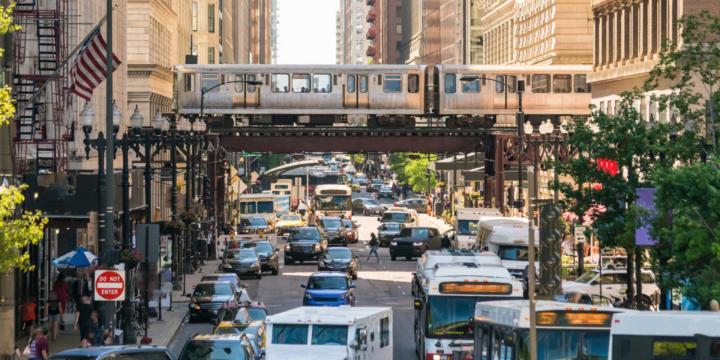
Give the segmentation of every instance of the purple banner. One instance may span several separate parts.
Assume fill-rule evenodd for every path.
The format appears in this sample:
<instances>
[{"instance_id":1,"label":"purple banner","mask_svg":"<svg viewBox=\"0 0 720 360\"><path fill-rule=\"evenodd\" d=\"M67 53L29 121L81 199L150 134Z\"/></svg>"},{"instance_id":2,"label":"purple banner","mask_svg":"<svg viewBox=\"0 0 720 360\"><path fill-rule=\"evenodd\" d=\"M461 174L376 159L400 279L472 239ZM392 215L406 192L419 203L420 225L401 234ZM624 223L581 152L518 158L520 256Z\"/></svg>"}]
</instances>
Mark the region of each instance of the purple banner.
<instances>
[{"instance_id":1,"label":"purple banner","mask_svg":"<svg viewBox=\"0 0 720 360\"><path fill-rule=\"evenodd\" d=\"M652 246L656 245L656 241L651 237L650 233L651 225L647 223L650 219L654 217L655 211L654 200L655 188L639 188L635 190L638 197L635 205L646 209L645 213L650 216L643 216L643 225L635 230L635 241L637 246Z\"/></svg>"}]
</instances>

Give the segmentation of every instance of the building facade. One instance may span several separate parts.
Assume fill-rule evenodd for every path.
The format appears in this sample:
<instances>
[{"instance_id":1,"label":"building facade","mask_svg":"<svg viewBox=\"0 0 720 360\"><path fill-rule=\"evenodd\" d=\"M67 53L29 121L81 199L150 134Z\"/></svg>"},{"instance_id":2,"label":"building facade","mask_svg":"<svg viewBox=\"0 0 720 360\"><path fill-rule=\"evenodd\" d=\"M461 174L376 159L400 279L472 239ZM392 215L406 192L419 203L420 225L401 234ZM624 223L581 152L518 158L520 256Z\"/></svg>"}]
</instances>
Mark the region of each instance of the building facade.
<instances>
[{"instance_id":1,"label":"building facade","mask_svg":"<svg viewBox=\"0 0 720 360\"><path fill-rule=\"evenodd\" d=\"M402 17L403 21L403 28L411 33L409 42L404 42L403 51L407 63L428 64L465 64L469 62L469 49L471 29L470 24L470 19L472 0L408 0L407 8L410 14Z\"/></svg>"},{"instance_id":2,"label":"building facade","mask_svg":"<svg viewBox=\"0 0 720 360\"><path fill-rule=\"evenodd\" d=\"M374 4L376 1L368 0L340 0L341 23L343 30L335 34L340 36L336 43L342 47L340 53L336 56L341 63L346 64L366 64L372 61L374 57L379 55L380 52L368 35L374 32L376 33L380 22L378 11L372 9L370 4ZM369 33L371 26L376 26L374 31Z\"/></svg>"},{"instance_id":3,"label":"building facade","mask_svg":"<svg viewBox=\"0 0 720 360\"><path fill-rule=\"evenodd\" d=\"M277 29L272 20L277 18L273 15L276 11L274 4L275 0L250 0L250 62L254 64L270 64L273 60L273 50L275 46L274 41L277 37Z\"/></svg>"}]
</instances>

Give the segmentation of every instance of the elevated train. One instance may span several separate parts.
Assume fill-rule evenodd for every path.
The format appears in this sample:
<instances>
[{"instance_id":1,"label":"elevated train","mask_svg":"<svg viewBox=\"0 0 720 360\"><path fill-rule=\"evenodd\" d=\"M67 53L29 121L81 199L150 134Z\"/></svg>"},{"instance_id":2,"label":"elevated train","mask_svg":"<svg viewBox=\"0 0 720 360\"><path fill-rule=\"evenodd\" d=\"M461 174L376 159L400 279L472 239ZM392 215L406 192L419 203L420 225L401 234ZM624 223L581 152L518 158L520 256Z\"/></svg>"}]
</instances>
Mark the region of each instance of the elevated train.
<instances>
[{"instance_id":1,"label":"elevated train","mask_svg":"<svg viewBox=\"0 0 720 360\"><path fill-rule=\"evenodd\" d=\"M206 116L248 120L250 125L291 125L332 126L360 118L370 128L387 127L413 128L419 118L442 118L446 127L489 126L514 126L518 105L517 86L524 86L523 99L523 111L529 117L589 116L590 87L587 83L587 75L591 70L591 66L575 65L282 65L178 65L176 69L175 87L178 111L182 116L193 117L202 113ZM209 89L218 84L224 84L206 92L201 103L202 89ZM246 81L260 81L262 85L251 85Z\"/></svg>"}]
</instances>

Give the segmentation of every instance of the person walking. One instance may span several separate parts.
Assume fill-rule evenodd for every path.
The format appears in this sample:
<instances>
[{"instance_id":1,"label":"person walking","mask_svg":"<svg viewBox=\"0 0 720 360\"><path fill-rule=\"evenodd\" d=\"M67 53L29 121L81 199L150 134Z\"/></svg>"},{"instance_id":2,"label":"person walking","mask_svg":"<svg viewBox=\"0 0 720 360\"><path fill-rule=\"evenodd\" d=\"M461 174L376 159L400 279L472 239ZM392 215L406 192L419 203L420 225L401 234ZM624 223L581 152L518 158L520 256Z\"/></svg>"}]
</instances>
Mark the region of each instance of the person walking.
<instances>
[{"instance_id":1,"label":"person walking","mask_svg":"<svg viewBox=\"0 0 720 360\"><path fill-rule=\"evenodd\" d=\"M26 334L33 335L33 327L37 318L36 312L37 308L36 300L34 296L30 296L21 306L21 317L23 324L23 332Z\"/></svg>"},{"instance_id":2,"label":"person walking","mask_svg":"<svg viewBox=\"0 0 720 360\"><path fill-rule=\"evenodd\" d=\"M64 311L56 291L52 291L48 298L47 305L45 308L45 315L48 319L49 324L50 328L51 340L54 341L56 340L62 318Z\"/></svg>"},{"instance_id":3,"label":"person walking","mask_svg":"<svg viewBox=\"0 0 720 360\"><path fill-rule=\"evenodd\" d=\"M38 326L34 331L35 336L31 346L29 360L47 360L49 357L49 345L47 339L47 330L42 327Z\"/></svg>"},{"instance_id":4,"label":"person walking","mask_svg":"<svg viewBox=\"0 0 720 360\"><path fill-rule=\"evenodd\" d=\"M375 233L371 233L371 238L369 244L370 248L370 252L369 253L366 261L369 261L372 255L375 255L377 262L379 263L380 261L378 253L378 249L379 243Z\"/></svg>"},{"instance_id":5,"label":"person walking","mask_svg":"<svg viewBox=\"0 0 720 360\"><path fill-rule=\"evenodd\" d=\"M86 338L87 333L90 329L92 321L91 320L91 316L94 310L89 296L82 296L80 304L77 305L77 310L74 325L75 330L80 330L80 334L81 340Z\"/></svg>"},{"instance_id":6,"label":"person walking","mask_svg":"<svg viewBox=\"0 0 720 360\"><path fill-rule=\"evenodd\" d=\"M449 249L451 246L451 241L447 233L445 233L442 238L441 241L441 248L444 249Z\"/></svg>"},{"instance_id":7,"label":"person walking","mask_svg":"<svg viewBox=\"0 0 720 360\"><path fill-rule=\"evenodd\" d=\"M69 286L65 279L65 275L62 273L58 273L56 280L53 285L53 289L52 290L56 293L61 309L63 313L67 311L66 307L70 296Z\"/></svg>"}]
</instances>

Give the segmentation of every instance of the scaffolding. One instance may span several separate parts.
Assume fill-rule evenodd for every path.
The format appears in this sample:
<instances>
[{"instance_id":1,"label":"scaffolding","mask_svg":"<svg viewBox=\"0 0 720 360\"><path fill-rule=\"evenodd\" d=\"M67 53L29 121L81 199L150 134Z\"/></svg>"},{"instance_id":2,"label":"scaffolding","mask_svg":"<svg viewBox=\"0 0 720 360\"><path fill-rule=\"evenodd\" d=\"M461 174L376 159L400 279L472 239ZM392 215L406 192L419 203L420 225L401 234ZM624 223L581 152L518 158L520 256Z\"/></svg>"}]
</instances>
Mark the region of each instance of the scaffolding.
<instances>
[{"instance_id":1,"label":"scaffolding","mask_svg":"<svg viewBox=\"0 0 720 360\"><path fill-rule=\"evenodd\" d=\"M68 151L68 143L73 140L73 126L68 108L69 92L69 71L66 62L68 54L68 40L73 22L68 18L68 0L17 0L14 15L15 23L21 26L13 35L13 96L17 105L15 121L15 129L13 161L18 174L49 174L62 172L67 167Z\"/></svg>"}]
</instances>

